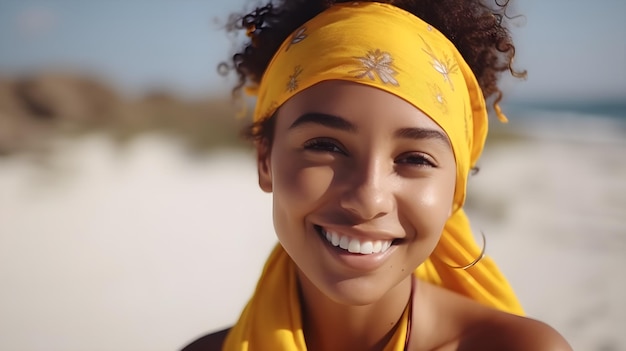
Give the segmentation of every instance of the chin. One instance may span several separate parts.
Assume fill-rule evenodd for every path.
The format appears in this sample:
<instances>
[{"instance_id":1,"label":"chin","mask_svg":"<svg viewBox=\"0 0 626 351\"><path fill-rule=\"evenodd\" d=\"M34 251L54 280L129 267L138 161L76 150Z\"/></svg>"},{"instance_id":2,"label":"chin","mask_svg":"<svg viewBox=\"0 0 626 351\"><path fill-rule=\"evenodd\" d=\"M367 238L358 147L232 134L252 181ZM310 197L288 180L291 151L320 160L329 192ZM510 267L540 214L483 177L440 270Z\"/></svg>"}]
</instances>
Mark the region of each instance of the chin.
<instances>
[{"instance_id":1,"label":"chin","mask_svg":"<svg viewBox=\"0 0 626 351\"><path fill-rule=\"evenodd\" d=\"M390 279L383 279L379 276L373 275L359 277L331 279L322 277L321 281L309 281L316 287L318 291L329 299L338 304L349 306L363 306L373 304L385 297L402 279L400 278L397 282Z\"/></svg>"}]
</instances>

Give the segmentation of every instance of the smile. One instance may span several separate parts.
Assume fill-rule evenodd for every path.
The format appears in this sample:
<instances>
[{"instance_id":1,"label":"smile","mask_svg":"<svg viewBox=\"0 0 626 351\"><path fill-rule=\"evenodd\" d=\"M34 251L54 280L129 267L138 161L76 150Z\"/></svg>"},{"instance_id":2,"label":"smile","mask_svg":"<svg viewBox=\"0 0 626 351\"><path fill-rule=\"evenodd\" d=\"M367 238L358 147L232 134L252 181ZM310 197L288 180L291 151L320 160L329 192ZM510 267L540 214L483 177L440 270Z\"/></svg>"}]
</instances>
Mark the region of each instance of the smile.
<instances>
[{"instance_id":1,"label":"smile","mask_svg":"<svg viewBox=\"0 0 626 351\"><path fill-rule=\"evenodd\" d=\"M350 253L366 255L381 253L383 253L391 247L393 240L360 240L356 238L343 235L334 231L326 231L323 227L316 226L316 228L321 235L332 245L349 252Z\"/></svg>"}]
</instances>

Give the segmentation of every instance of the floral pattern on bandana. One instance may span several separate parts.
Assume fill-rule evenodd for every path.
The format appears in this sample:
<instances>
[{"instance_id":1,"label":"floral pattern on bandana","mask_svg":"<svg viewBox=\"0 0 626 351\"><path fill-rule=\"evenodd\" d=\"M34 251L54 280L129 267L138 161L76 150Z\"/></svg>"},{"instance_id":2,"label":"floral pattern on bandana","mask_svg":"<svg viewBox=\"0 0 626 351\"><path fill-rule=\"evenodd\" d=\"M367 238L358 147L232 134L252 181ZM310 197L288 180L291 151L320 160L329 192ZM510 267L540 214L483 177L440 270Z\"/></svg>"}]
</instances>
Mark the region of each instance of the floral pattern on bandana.
<instances>
[{"instance_id":1,"label":"floral pattern on bandana","mask_svg":"<svg viewBox=\"0 0 626 351\"><path fill-rule=\"evenodd\" d=\"M348 72L351 74L356 74L355 77L360 79L361 78L367 77L372 80L376 80L376 76L385 84L390 84L394 86L400 86L394 76L398 73L393 67L393 59L390 53L377 49L368 51L365 56L359 57L355 57L359 62L359 69Z\"/></svg>"},{"instance_id":2,"label":"floral pattern on bandana","mask_svg":"<svg viewBox=\"0 0 626 351\"><path fill-rule=\"evenodd\" d=\"M432 95L433 99L436 103L443 113L448 114L448 111L447 100L444 95L441 89L437 84L429 83L428 82L428 86Z\"/></svg>"},{"instance_id":3,"label":"floral pattern on bandana","mask_svg":"<svg viewBox=\"0 0 626 351\"><path fill-rule=\"evenodd\" d=\"M288 81L286 85L286 90L289 92L293 92L298 89L298 77L303 71L302 67L299 65L294 68L294 73L289 76Z\"/></svg>"},{"instance_id":4,"label":"floral pattern on bandana","mask_svg":"<svg viewBox=\"0 0 626 351\"><path fill-rule=\"evenodd\" d=\"M434 52L428 43L420 36L426 48L422 50L432 59L431 64L435 70L443 76L444 82L448 82L453 92L454 90L454 86L449 74L455 73L459 70L458 65L453 59L448 58L444 53L443 58L439 58Z\"/></svg>"},{"instance_id":5,"label":"floral pattern on bandana","mask_svg":"<svg viewBox=\"0 0 626 351\"><path fill-rule=\"evenodd\" d=\"M288 51L291 47L291 46L300 42L304 40L307 36L306 32L307 28L305 27L301 27L300 29L293 33L290 39L289 45L286 47L285 51Z\"/></svg>"}]
</instances>

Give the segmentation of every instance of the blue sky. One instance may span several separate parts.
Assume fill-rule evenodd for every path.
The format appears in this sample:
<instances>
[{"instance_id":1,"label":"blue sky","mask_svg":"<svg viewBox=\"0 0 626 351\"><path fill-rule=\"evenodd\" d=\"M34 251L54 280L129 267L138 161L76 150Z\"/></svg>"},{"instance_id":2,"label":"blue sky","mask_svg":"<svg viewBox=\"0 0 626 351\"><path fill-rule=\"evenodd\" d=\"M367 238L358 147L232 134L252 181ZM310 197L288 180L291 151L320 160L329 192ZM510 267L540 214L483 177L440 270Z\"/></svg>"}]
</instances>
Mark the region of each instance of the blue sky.
<instances>
[{"instance_id":1,"label":"blue sky","mask_svg":"<svg viewBox=\"0 0 626 351\"><path fill-rule=\"evenodd\" d=\"M233 48L228 37L221 27L227 15L244 7L245 0L111 0L107 1L85 0L0 0L0 75L8 76L51 69L88 72L127 92L140 92L153 88L163 88L182 94L199 96L227 90L234 84L215 73L217 64L228 57ZM626 99L626 21L622 18L626 12L626 0L518 0L514 12L526 15L512 30L517 41L518 51L517 67L529 70L529 80L508 85L511 100L550 99Z\"/></svg>"}]
</instances>

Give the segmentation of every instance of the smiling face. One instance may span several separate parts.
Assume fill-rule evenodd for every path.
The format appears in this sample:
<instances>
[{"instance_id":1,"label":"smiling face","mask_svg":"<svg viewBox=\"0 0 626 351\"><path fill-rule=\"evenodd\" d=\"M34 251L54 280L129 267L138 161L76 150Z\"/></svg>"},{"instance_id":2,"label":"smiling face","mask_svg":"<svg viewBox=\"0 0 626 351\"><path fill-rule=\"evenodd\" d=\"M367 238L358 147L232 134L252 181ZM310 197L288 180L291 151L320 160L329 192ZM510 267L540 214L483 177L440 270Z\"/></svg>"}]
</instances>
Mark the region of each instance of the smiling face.
<instances>
[{"instance_id":1,"label":"smiling face","mask_svg":"<svg viewBox=\"0 0 626 351\"><path fill-rule=\"evenodd\" d=\"M276 115L274 138L270 149L259 145L259 181L263 190L273 193L273 207L274 225L279 241L296 264L301 274L325 295L336 302L359 305L375 302L412 273L414 269L428 257L436 245L451 211L455 185L456 169L454 154L444 131L426 115L399 97L369 86L343 81L326 81L302 91L283 104Z\"/></svg>"}]
</instances>

